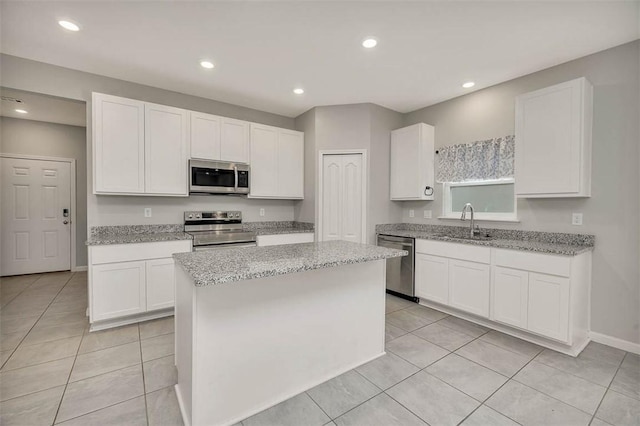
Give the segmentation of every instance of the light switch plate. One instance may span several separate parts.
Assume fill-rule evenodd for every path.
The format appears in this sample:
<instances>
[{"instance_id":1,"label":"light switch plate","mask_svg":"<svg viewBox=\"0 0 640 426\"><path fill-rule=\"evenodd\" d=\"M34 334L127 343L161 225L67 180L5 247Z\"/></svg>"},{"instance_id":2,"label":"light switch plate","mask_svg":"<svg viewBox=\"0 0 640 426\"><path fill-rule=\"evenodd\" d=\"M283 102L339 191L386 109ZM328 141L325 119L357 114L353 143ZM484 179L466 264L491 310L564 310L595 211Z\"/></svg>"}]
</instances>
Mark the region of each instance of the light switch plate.
<instances>
[{"instance_id":1,"label":"light switch plate","mask_svg":"<svg viewBox=\"0 0 640 426\"><path fill-rule=\"evenodd\" d=\"M415 217L415 211L412 209L410 209L409 212L409 217L411 218Z\"/></svg>"},{"instance_id":2,"label":"light switch plate","mask_svg":"<svg viewBox=\"0 0 640 426\"><path fill-rule=\"evenodd\" d=\"M432 217L432 211L430 210L424 210L423 213L423 217L426 219L431 219Z\"/></svg>"},{"instance_id":3,"label":"light switch plate","mask_svg":"<svg viewBox=\"0 0 640 426\"><path fill-rule=\"evenodd\" d=\"M265 210L264 208L260 208L259 212L259 216L264 217L265 215Z\"/></svg>"},{"instance_id":4,"label":"light switch plate","mask_svg":"<svg viewBox=\"0 0 640 426\"><path fill-rule=\"evenodd\" d=\"M144 211L144 217L148 218L152 217L152 209L150 208L145 208Z\"/></svg>"},{"instance_id":5,"label":"light switch plate","mask_svg":"<svg viewBox=\"0 0 640 426\"><path fill-rule=\"evenodd\" d=\"M583 214L581 213L573 213L572 216L572 225L582 225L583 223Z\"/></svg>"}]
</instances>

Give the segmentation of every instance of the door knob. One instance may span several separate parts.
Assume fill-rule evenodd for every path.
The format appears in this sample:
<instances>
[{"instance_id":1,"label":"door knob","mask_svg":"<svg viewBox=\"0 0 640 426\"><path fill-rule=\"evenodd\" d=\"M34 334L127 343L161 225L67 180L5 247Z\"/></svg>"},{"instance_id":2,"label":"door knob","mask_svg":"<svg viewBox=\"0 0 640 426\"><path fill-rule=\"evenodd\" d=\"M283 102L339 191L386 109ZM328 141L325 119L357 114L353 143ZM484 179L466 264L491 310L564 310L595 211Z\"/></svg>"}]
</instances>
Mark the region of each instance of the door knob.
<instances>
[{"instance_id":1,"label":"door knob","mask_svg":"<svg viewBox=\"0 0 640 426\"><path fill-rule=\"evenodd\" d=\"M64 225L65 223L65 225L69 223L69 221L68 220L64 220L63 223Z\"/></svg>"}]
</instances>

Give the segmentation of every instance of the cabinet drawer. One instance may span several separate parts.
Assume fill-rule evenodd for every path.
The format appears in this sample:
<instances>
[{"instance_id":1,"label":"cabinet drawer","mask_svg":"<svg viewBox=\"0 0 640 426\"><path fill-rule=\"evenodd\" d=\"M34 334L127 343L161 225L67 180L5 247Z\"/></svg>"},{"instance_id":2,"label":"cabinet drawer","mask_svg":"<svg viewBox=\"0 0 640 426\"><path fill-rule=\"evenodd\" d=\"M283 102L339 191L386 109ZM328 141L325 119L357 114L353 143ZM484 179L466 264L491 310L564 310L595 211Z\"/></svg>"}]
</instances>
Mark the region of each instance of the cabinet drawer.
<instances>
[{"instance_id":1,"label":"cabinet drawer","mask_svg":"<svg viewBox=\"0 0 640 426\"><path fill-rule=\"evenodd\" d=\"M481 263L489 264L491 257L491 249L487 247L472 246L467 244L455 243L418 239L416 239L416 252L426 254Z\"/></svg>"},{"instance_id":2,"label":"cabinet drawer","mask_svg":"<svg viewBox=\"0 0 640 426\"><path fill-rule=\"evenodd\" d=\"M257 246L270 246L275 245L290 244L305 243L314 242L314 233L296 233L292 234L266 235L257 237Z\"/></svg>"},{"instance_id":3,"label":"cabinet drawer","mask_svg":"<svg viewBox=\"0 0 640 426\"><path fill-rule=\"evenodd\" d=\"M571 265L571 258L569 257L545 254L501 249L494 249L494 264L498 266L502 266L510 268L566 277L570 277Z\"/></svg>"},{"instance_id":4,"label":"cabinet drawer","mask_svg":"<svg viewBox=\"0 0 640 426\"><path fill-rule=\"evenodd\" d=\"M163 258L171 258L174 253L191 252L191 241L184 240L182 241L154 242L150 243L121 244L113 245L93 246L89 247L90 255L90 262L92 265L125 261L133 261Z\"/></svg>"}]
</instances>

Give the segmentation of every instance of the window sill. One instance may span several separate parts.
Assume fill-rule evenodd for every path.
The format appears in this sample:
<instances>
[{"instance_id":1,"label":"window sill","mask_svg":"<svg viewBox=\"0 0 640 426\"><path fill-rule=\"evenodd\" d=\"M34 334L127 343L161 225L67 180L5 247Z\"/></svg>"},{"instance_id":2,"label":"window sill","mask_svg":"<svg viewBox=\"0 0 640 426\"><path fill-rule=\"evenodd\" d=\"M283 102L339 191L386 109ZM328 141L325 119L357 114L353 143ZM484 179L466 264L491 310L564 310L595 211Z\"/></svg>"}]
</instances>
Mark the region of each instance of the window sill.
<instances>
[{"instance_id":1,"label":"window sill","mask_svg":"<svg viewBox=\"0 0 640 426\"><path fill-rule=\"evenodd\" d=\"M477 222L497 222L516 223L520 223L520 220L517 218L488 218L476 217L473 219ZM461 221L460 216L456 215L457 216L440 216L436 218L439 220L452 220ZM464 221L468 221L468 219Z\"/></svg>"}]
</instances>

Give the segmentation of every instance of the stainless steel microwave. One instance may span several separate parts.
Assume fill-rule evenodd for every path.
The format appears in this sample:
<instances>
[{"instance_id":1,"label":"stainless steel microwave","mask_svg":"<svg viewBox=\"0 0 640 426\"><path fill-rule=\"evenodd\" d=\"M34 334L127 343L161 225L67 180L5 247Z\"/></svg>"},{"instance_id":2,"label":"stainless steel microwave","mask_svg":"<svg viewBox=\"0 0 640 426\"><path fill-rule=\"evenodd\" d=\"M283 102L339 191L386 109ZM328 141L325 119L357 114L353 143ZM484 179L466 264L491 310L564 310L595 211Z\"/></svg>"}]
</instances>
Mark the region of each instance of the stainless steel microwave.
<instances>
[{"instance_id":1,"label":"stainless steel microwave","mask_svg":"<svg viewBox=\"0 0 640 426\"><path fill-rule=\"evenodd\" d=\"M250 168L249 164L228 162L200 160L189 160L189 192L192 194L248 194L250 189Z\"/></svg>"}]
</instances>

